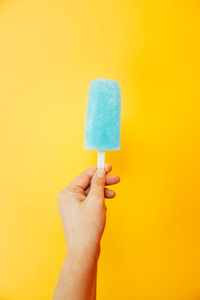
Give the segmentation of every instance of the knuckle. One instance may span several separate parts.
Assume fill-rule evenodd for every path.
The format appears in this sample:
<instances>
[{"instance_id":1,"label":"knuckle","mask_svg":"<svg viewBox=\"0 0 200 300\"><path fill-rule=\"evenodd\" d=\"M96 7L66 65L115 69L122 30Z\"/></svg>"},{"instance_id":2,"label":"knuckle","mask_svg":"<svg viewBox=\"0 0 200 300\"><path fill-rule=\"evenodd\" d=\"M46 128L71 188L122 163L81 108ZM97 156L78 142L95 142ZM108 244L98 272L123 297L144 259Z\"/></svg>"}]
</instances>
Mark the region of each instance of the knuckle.
<instances>
[{"instance_id":1,"label":"knuckle","mask_svg":"<svg viewBox=\"0 0 200 300\"><path fill-rule=\"evenodd\" d=\"M99 184L103 184L105 180L104 178L98 177L96 176L94 179L94 183Z\"/></svg>"},{"instance_id":2,"label":"knuckle","mask_svg":"<svg viewBox=\"0 0 200 300\"><path fill-rule=\"evenodd\" d=\"M65 197L66 199L67 191L66 189L65 189L59 192L57 197L59 202L61 202Z\"/></svg>"},{"instance_id":3,"label":"knuckle","mask_svg":"<svg viewBox=\"0 0 200 300\"><path fill-rule=\"evenodd\" d=\"M57 197L59 202L60 200L61 202L62 196L63 198L62 192L63 191L59 192Z\"/></svg>"}]
</instances>

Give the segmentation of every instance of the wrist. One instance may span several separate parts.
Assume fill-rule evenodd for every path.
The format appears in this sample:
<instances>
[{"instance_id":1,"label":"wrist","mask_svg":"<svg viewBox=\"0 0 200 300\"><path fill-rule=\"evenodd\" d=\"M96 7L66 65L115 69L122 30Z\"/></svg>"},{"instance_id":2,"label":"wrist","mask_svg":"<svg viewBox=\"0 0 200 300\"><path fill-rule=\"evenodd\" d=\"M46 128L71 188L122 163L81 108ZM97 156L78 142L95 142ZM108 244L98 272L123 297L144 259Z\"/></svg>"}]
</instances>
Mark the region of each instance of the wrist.
<instances>
[{"instance_id":1,"label":"wrist","mask_svg":"<svg viewBox=\"0 0 200 300\"><path fill-rule=\"evenodd\" d=\"M98 261L98 260L100 253L100 243L93 245L76 245L68 243L67 244L67 251L65 261L72 261L82 265L90 265Z\"/></svg>"},{"instance_id":2,"label":"wrist","mask_svg":"<svg viewBox=\"0 0 200 300\"><path fill-rule=\"evenodd\" d=\"M100 241L92 241L94 242L88 241L81 241L77 239L77 242L76 240L68 239L67 241L66 239L67 249L67 255L69 252L70 256L71 254L75 256L83 256L87 254L94 255L100 252Z\"/></svg>"}]
</instances>

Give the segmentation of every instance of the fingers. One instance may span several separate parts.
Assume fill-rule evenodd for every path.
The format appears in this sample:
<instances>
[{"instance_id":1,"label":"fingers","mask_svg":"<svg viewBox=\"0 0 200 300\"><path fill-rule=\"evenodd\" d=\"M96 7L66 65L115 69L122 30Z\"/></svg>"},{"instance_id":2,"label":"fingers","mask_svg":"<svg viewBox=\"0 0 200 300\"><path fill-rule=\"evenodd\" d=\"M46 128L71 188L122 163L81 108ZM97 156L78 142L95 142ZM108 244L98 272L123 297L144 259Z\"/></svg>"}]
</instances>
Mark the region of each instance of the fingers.
<instances>
[{"instance_id":1,"label":"fingers","mask_svg":"<svg viewBox=\"0 0 200 300\"><path fill-rule=\"evenodd\" d=\"M120 177L117 175L107 175L106 178L106 184L104 185L111 185L116 184L120 182Z\"/></svg>"},{"instance_id":2,"label":"fingers","mask_svg":"<svg viewBox=\"0 0 200 300\"><path fill-rule=\"evenodd\" d=\"M120 177L117 175L106 175L106 181L105 185L107 186L108 185L112 185L116 184L120 182ZM85 195L87 196L90 190L90 184L85 190ZM105 197L107 198L106 195Z\"/></svg>"},{"instance_id":3,"label":"fingers","mask_svg":"<svg viewBox=\"0 0 200 300\"><path fill-rule=\"evenodd\" d=\"M98 166L94 165L79 175L70 183L68 187L77 187L81 188L85 190L90 184L91 182L91 180L94 174L97 169L97 167ZM111 165L106 164L105 166L105 170L106 174L110 172L112 169Z\"/></svg>"},{"instance_id":4,"label":"fingers","mask_svg":"<svg viewBox=\"0 0 200 300\"><path fill-rule=\"evenodd\" d=\"M104 193L105 198L110 199L115 197L116 195L115 191L111 190L107 188L105 188Z\"/></svg>"},{"instance_id":5,"label":"fingers","mask_svg":"<svg viewBox=\"0 0 200 300\"><path fill-rule=\"evenodd\" d=\"M104 191L104 197L108 199L114 198L116 195L115 191L111 190L107 188L105 188ZM90 188L89 186L85 191L85 195L87 196L89 194Z\"/></svg>"},{"instance_id":6,"label":"fingers","mask_svg":"<svg viewBox=\"0 0 200 300\"><path fill-rule=\"evenodd\" d=\"M105 171L104 169L98 169L93 176L91 181L89 195L87 195L91 197L96 199L100 201L98 202L102 202L104 199L104 190L106 178Z\"/></svg>"}]
</instances>

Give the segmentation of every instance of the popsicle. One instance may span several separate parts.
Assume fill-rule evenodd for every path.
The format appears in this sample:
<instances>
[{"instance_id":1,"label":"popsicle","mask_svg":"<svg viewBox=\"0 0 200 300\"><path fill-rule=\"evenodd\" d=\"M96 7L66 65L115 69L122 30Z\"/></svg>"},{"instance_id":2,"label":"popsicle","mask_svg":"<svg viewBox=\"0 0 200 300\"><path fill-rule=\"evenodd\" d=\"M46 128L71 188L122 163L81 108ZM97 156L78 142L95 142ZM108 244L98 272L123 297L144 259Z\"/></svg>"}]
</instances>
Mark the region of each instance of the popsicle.
<instances>
[{"instance_id":1,"label":"popsicle","mask_svg":"<svg viewBox=\"0 0 200 300\"><path fill-rule=\"evenodd\" d=\"M97 168L104 168L105 160L105 151L119 150L120 148L121 117L121 93L119 84L116 80L102 79L96 79L91 82L89 87L86 120L85 133L84 148L88 150L97 150Z\"/></svg>"}]
</instances>

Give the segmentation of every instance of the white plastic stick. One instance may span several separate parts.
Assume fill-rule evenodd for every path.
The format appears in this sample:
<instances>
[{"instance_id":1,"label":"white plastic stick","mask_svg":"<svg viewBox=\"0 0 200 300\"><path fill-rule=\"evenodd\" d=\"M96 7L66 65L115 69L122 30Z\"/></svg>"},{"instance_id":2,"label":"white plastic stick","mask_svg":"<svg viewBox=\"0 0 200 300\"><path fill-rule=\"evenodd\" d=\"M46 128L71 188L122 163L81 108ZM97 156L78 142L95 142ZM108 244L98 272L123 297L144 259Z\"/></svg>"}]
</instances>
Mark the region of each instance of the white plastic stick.
<instances>
[{"instance_id":1,"label":"white plastic stick","mask_svg":"<svg viewBox=\"0 0 200 300\"><path fill-rule=\"evenodd\" d=\"M105 159L105 151L98 151L97 156L97 169L104 169Z\"/></svg>"}]
</instances>

